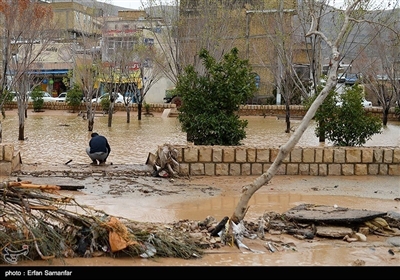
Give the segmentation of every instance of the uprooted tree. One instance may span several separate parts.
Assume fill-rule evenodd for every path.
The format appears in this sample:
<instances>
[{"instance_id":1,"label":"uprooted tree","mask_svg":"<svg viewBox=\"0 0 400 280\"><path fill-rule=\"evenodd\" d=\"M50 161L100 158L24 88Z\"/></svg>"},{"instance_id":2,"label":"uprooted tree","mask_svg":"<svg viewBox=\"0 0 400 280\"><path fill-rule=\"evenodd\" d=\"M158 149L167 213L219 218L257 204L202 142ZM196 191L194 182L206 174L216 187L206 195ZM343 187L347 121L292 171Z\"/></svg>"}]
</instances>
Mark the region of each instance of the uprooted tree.
<instances>
[{"instance_id":1,"label":"uprooted tree","mask_svg":"<svg viewBox=\"0 0 400 280\"><path fill-rule=\"evenodd\" d=\"M347 53L341 51L346 43L345 37L353 28L359 24L372 23L378 24L377 21L371 22L368 17L369 13L368 8L372 8L376 11L377 7L372 7L372 1L366 1L357 0L349 2L347 6L343 11L339 11L343 17L342 21L334 24L339 24L338 31L335 36L330 35L319 29L318 22L320 18L323 14L322 10L315 9L316 1L304 1L302 5L297 9L309 9L308 13L298 13L309 16L309 31L305 34L306 38L313 36L318 36L330 48L331 52L330 60L331 66L328 72L327 80L326 84L308 110L299 126L291 136L287 143L281 146L278 154L275 160L267 171L257 178L249 185L243 187L242 194L236 207L230 219L234 223L240 223L244 218L248 209L248 204L253 194L264 185L268 183L273 177L284 160L298 142L301 137L313 118L317 110L331 91L336 87L337 81L337 71L343 58Z\"/></svg>"}]
</instances>

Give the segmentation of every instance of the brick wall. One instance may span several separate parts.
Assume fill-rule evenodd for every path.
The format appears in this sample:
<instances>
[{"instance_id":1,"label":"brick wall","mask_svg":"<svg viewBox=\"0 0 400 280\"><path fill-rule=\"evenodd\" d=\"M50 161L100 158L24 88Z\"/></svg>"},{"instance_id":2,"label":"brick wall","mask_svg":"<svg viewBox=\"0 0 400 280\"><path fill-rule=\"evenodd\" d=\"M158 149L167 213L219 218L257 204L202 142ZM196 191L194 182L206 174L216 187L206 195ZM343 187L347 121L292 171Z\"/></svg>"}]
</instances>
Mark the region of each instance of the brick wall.
<instances>
[{"instance_id":1,"label":"brick wall","mask_svg":"<svg viewBox=\"0 0 400 280\"><path fill-rule=\"evenodd\" d=\"M308 175L317 176L340 175L381 175L400 176L400 147L295 147L282 163L277 173L279 175ZM204 175L215 176L226 176L259 175L267 171L278 154L280 148L266 148L234 146L199 146L190 145L186 146L175 146L179 153L180 175L200 176Z\"/></svg>"},{"instance_id":2,"label":"brick wall","mask_svg":"<svg viewBox=\"0 0 400 280\"><path fill-rule=\"evenodd\" d=\"M242 116L275 116L284 118L286 113L285 109L285 105L241 105L239 113ZM64 103L56 102L45 102L44 105L43 110L70 110L73 108ZM162 113L165 109L169 109L176 108L176 104L164 103L154 103L150 104L150 112L155 112ZM290 113L292 118L301 118L305 115L306 111L302 105L291 105L290 108L291 112ZM382 107L373 107L371 108L364 108L366 112L369 112L379 117L382 117ZM7 109L17 109L17 102L10 102L3 105ZM394 106L389 111L388 120L398 120L394 113ZM115 111L125 111L126 109L124 104L115 104ZM137 112L137 104L130 104L131 111ZM86 107L83 103L76 111L86 111ZM33 103L29 101L28 108L33 110ZM101 106L97 106L97 110L101 110ZM142 112L145 112L144 106L142 106Z\"/></svg>"}]
</instances>

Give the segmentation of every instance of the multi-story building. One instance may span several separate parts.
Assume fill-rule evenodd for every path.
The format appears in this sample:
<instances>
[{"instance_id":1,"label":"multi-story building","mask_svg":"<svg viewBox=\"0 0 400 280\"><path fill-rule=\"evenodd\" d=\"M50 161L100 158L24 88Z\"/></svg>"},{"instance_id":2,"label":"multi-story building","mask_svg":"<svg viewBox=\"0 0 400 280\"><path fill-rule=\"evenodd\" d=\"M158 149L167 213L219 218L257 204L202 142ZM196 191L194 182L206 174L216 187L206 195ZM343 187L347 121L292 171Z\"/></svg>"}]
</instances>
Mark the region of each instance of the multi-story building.
<instances>
[{"instance_id":1,"label":"multi-story building","mask_svg":"<svg viewBox=\"0 0 400 280\"><path fill-rule=\"evenodd\" d=\"M181 0L180 7L181 24L180 29L180 59L183 64L196 64L195 58L202 46L213 51L215 57L235 46L239 49L239 54L244 59L248 59L257 77L257 82L258 89L257 96L272 96L275 91L279 89L285 66L289 63L294 65L296 69L305 79L309 78L306 44L303 37L299 36L299 32L295 32L295 18L297 1L293 0L282 1L276 0L244 1L212 1ZM209 5L215 5L211 9Z\"/></svg>"}]
</instances>

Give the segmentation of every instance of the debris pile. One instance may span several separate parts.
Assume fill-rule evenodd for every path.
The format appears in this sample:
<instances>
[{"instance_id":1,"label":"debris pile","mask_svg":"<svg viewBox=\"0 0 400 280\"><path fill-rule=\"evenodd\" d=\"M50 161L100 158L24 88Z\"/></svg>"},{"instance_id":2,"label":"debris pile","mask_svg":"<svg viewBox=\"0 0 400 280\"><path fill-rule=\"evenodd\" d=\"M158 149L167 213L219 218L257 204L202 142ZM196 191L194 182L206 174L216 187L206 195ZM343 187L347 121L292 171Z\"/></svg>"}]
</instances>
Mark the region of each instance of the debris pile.
<instances>
[{"instance_id":1,"label":"debris pile","mask_svg":"<svg viewBox=\"0 0 400 280\"><path fill-rule=\"evenodd\" d=\"M0 204L0 238L1 254L0 263L5 262L15 264L19 255L31 260L76 257L88 257L106 255L113 256L124 255L146 257L174 257L187 259L201 257L202 251L200 247L188 233L162 224L148 223L141 223L121 218L110 216L103 212L77 203L72 197L61 196L57 191L61 188L56 185L35 185L28 181L22 182L3 182L0 188L0 194L2 198Z\"/></svg>"},{"instance_id":2,"label":"debris pile","mask_svg":"<svg viewBox=\"0 0 400 280\"><path fill-rule=\"evenodd\" d=\"M28 181L21 182L5 182L0 185L0 238L1 254L0 263L4 262L14 264L22 258L31 260L42 259L107 256L117 257L126 256L146 258L169 257L188 259L201 257L208 250L218 249L224 246L236 246L239 250L243 248L254 253L260 252L245 245L244 238L265 241L265 249L271 253L284 250L295 250L295 243L281 243L271 237L275 235L288 234L300 239L335 238L346 242L367 241L369 233L387 236L400 236L400 214L305 204L293 208L283 214L268 211L255 222L242 221L237 225L225 216L220 222L211 216L206 217L203 221L183 220L172 223L143 223L119 217L111 216L104 212L78 203L73 197L59 195L60 185L35 185Z\"/></svg>"},{"instance_id":3,"label":"debris pile","mask_svg":"<svg viewBox=\"0 0 400 280\"><path fill-rule=\"evenodd\" d=\"M171 145L167 144L163 146L158 148L156 154L149 153L149 155L146 164L153 166L154 170L154 175L162 177L177 177L179 172L178 150Z\"/></svg>"}]
</instances>

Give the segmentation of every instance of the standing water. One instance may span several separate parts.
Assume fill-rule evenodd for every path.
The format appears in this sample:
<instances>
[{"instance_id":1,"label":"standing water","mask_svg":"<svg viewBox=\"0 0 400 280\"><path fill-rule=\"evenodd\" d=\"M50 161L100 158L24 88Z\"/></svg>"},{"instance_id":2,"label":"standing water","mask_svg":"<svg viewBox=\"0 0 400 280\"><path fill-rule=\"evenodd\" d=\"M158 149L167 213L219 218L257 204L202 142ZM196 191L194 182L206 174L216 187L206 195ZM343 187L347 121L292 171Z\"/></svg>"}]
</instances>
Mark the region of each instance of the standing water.
<instances>
[{"instance_id":1,"label":"standing water","mask_svg":"<svg viewBox=\"0 0 400 280\"><path fill-rule=\"evenodd\" d=\"M18 118L16 110L6 113L6 118L2 120L3 132L3 143L10 143L14 144L15 149L20 151L23 163L55 163L62 164L72 159L74 163L90 163L89 159L85 151L91 132L87 131L88 122L76 114L63 111L47 114L47 112L28 112L28 117L25 122L25 141L18 141ZM130 123L126 122L126 112L118 112L113 117L112 126L108 128L108 115L96 115L94 125L94 131L107 137L110 143L112 150L108 161L117 164L144 164L150 152L155 153L158 147L164 144L181 145L187 144L186 133L182 132L178 119L162 117L162 115L150 116L143 116L141 121L137 121L137 114L132 112ZM249 121L246 131L247 136L242 142L244 146L261 147L279 146L286 143L292 134L284 132L286 125L284 120L271 117L249 116L251 117L242 117ZM383 130L383 134L376 134L364 146L400 146L400 122L391 122ZM314 132L315 125L312 121L302 136L297 145L302 146L308 146L331 145L328 141L324 144L319 142ZM292 128L296 129L300 124L301 120L291 120Z\"/></svg>"}]
</instances>

